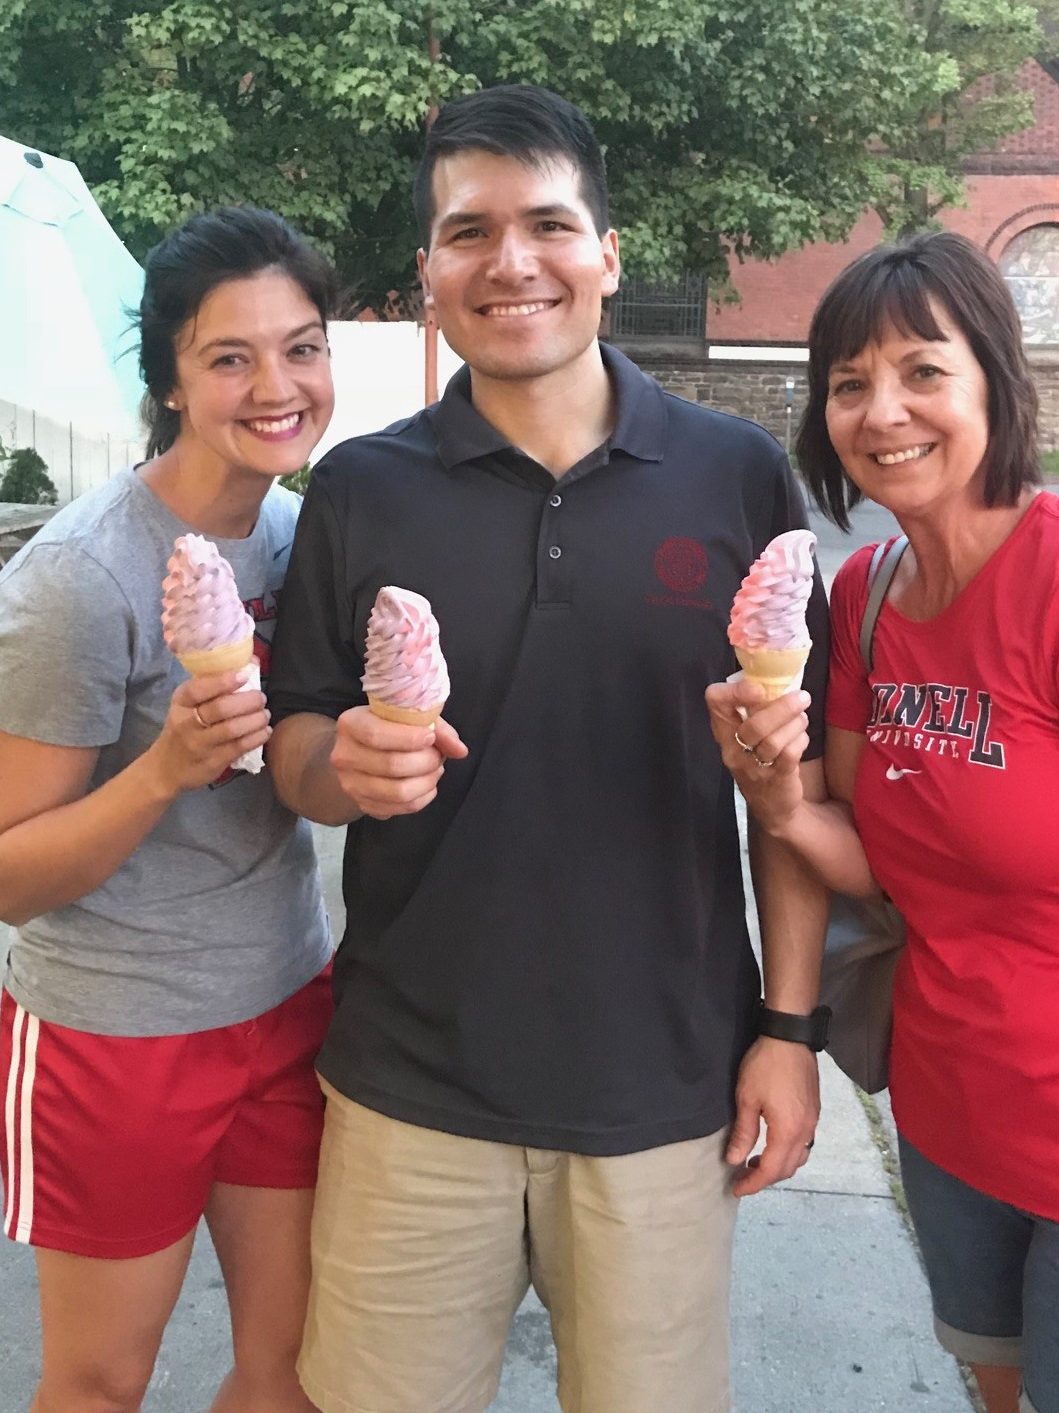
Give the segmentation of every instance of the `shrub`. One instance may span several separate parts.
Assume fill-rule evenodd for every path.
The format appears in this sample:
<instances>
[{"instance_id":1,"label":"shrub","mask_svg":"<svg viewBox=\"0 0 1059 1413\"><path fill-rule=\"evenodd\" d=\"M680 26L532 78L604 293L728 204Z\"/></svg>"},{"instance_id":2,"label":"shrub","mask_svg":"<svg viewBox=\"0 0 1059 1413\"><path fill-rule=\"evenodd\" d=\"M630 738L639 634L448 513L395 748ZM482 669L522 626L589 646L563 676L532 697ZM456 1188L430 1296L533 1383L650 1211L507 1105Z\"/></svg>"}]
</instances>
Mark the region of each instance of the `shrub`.
<instances>
[{"instance_id":1,"label":"shrub","mask_svg":"<svg viewBox=\"0 0 1059 1413\"><path fill-rule=\"evenodd\" d=\"M280 484L300 495L304 495L307 489L312 470L311 465L307 463L296 472L280 478Z\"/></svg>"},{"instance_id":2,"label":"shrub","mask_svg":"<svg viewBox=\"0 0 1059 1413\"><path fill-rule=\"evenodd\" d=\"M0 502L33 505L54 505L57 501L57 490L47 474L47 464L33 448L20 448L7 453L4 461L0 463Z\"/></svg>"}]
</instances>

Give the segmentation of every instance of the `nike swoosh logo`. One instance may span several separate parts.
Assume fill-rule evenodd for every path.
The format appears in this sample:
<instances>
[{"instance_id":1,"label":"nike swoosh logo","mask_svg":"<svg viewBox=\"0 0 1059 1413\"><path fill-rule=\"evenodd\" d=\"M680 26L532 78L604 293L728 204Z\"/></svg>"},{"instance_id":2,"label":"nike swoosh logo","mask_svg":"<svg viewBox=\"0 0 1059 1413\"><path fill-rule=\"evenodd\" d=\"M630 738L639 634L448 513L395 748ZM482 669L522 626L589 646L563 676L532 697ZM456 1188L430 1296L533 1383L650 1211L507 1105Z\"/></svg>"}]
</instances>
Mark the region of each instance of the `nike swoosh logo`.
<instances>
[{"instance_id":1,"label":"nike swoosh logo","mask_svg":"<svg viewBox=\"0 0 1059 1413\"><path fill-rule=\"evenodd\" d=\"M922 771L908 768L902 769L898 768L891 764L887 769L885 777L888 781L898 781L907 775L917 775L922 773Z\"/></svg>"},{"instance_id":2,"label":"nike swoosh logo","mask_svg":"<svg viewBox=\"0 0 1059 1413\"><path fill-rule=\"evenodd\" d=\"M283 554L290 549L292 541L287 544L273 554L273 561L277 560Z\"/></svg>"}]
</instances>

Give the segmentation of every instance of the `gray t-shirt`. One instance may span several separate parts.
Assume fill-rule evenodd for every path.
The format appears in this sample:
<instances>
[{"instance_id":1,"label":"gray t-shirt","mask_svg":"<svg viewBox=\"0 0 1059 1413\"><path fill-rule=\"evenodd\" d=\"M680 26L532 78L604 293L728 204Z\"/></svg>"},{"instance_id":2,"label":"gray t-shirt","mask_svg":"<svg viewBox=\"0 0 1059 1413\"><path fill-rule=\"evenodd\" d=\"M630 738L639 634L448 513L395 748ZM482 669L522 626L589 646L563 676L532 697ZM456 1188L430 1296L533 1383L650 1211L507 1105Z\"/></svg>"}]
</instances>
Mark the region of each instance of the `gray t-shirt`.
<instances>
[{"instance_id":1,"label":"gray t-shirt","mask_svg":"<svg viewBox=\"0 0 1059 1413\"><path fill-rule=\"evenodd\" d=\"M178 798L135 852L101 887L70 905L34 919L19 930L11 951L5 985L27 1011L49 1021L93 1033L144 1036L189 1033L249 1020L285 1000L326 965L332 945L308 826L277 801L267 769L256 776L240 772ZM160 621L162 580L175 537L192 529L172 514L132 469L62 509L0 573L0 731L55 745L100 748L90 789L103 784L141 754L160 733L173 692L187 674L165 647ZM283 581L300 502L292 493L274 485L248 539L215 541L233 567L241 596L255 621L256 650L266 679L278 590Z\"/></svg>"}]
</instances>

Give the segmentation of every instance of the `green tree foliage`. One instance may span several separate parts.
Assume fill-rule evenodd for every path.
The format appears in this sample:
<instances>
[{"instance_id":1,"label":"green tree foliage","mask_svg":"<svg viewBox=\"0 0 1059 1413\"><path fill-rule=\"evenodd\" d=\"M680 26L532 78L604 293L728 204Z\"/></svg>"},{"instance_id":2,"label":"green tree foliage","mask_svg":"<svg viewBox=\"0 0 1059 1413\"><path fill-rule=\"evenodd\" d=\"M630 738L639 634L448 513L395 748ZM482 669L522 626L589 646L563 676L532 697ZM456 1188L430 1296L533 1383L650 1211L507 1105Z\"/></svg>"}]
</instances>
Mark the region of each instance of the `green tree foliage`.
<instances>
[{"instance_id":1,"label":"green tree foliage","mask_svg":"<svg viewBox=\"0 0 1059 1413\"><path fill-rule=\"evenodd\" d=\"M389 291L414 285L410 183L429 103L499 81L546 83L586 107L607 146L615 222L622 231L626 267L659 278L689 266L722 276L728 252L771 256L808 241L843 236L868 200L890 200L894 188L929 188L952 200L954 186L941 184L942 158L913 144L927 113L948 112L970 77L1033 47L1032 27L1013 0L433 0L40 0L0 0L0 124L8 136L77 160L107 214L137 256L183 215L218 201L251 200L280 209L333 254L356 302L381 308ZM982 32L984 60L966 61L945 47L961 24ZM1008 107L1002 121L1023 122L1025 110ZM432 64L427 41L431 26L440 52Z\"/></svg>"},{"instance_id":2,"label":"green tree foliage","mask_svg":"<svg viewBox=\"0 0 1059 1413\"><path fill-rule=\"evenodd\" d=\"M297 494L304 496L307 490L312 471L312 466L308 463L297 471L280 478L280 482L284 487L293 491Z\"/></svg>"},{"instance_id":3,"label":"green tree foliage","mask_svg":"<svg viewBox=\"0 0 1059 1413\"><path fill-rule=\"evenodd\" d=\"M1032 96L1013 84L1027 58L1041 54L1047 43L1040 22L1059 17L1059 0L1039 0L1034 5L1020 0L902 0L909 30L936 65L934 81L923 90L901 122L892 125L885 152L877 154L873 169L872 203L892 236L936 226L935 216L944 206L963 203L964 163L971 156L992 149L1005 137L1030 125L1034 118Z\"/></svg>"},{"instance_id":4,"label":"green tree foliage","mask_svg":"<svg viewBox=\"0 0 1059 1413\"><path fill-rule=\"evenodd\" d=\"M0 452L0 502L28 505L54 505L57 501L57 490L47 474L47 464L33 448L20 448L7 453Z\"/></svg>"}]
</instances>

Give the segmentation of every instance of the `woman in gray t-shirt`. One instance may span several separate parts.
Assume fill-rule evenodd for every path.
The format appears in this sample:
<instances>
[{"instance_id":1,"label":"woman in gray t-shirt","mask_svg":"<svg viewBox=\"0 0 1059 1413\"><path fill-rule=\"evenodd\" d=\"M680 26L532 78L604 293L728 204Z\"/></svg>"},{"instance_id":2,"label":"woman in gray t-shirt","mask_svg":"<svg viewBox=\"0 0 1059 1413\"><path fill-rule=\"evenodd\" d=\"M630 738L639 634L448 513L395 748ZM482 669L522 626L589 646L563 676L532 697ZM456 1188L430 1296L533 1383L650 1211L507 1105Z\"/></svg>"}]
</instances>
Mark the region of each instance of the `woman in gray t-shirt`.
<instances>
[{"instance_id":1,"label":"woman in gray t-shirt","mask_svg":"<svg viewBox=\"0 0 1059 1413\"><path fill-rule=\"evenodd\" d=\"M335 294L331 267L275 214L232 207L192 218L149 255L140 317L150 459L64 508L0 574L0 917L17 928L0 999L0 1078L6 1099L0 1159L6 1235L36 1247L43 1325L42 1407L140 1406L203 1214L214 1238L229 1294L236 1356L222 1395L225 1410L310 1410L294 1372L308 1283L308 1228L323 1107L312 1065L330 1014L330 938L308 828L277 801L268 775L233 770L233 762L270 736L264 697L232 672L190 679L165 647L160 624L161 583L176 536L195 531L218 543L255 625L255 652L266 677L272 625L300 501L276 481L306 463L334 408L325 323Z\"/></svg>"}]
</instances>

